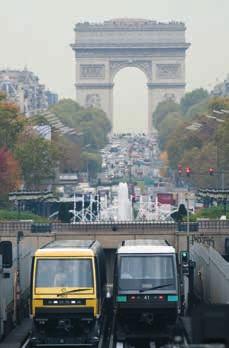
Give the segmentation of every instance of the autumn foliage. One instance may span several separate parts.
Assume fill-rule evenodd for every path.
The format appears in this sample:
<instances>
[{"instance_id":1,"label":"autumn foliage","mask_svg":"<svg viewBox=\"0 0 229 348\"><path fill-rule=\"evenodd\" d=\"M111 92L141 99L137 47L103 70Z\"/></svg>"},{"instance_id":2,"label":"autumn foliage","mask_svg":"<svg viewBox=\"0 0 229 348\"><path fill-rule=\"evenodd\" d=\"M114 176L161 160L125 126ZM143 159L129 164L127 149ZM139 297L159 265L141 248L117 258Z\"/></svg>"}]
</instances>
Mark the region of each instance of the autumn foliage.
<instances>
[{"instance_id":1,"label":"autumn foliage","mask_svg":"<svg viewBox=\"0 0 229 348\"><path fill-rule=\"evenodd\" d=\"M4 147L0 148L0 195L4 195L11 191L17 190L19 187L21 182L20 181L20 168L17 160L15 160L11 152L8 148L4 146Z\"/></svg>"}]
</instances>

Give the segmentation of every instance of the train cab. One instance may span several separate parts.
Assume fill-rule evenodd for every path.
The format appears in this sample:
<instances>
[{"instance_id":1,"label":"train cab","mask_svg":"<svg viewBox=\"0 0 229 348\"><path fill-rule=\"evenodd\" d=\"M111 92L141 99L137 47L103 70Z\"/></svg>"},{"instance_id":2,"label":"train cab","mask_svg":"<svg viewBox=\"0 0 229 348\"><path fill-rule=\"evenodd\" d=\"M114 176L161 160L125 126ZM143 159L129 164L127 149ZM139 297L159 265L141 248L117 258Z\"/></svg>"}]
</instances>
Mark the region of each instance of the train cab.
<instances>
[{"instance_id":1,"label":"train cab","mask_svg":"<svg viewBox=\"0 0 229 348\"><path fill-rule=\"evenodd\" d=\"M96 346L99 340L104 315L105 295L106 275L104 254L99 242L88 240L61 240L52 242L43 247L35 252L32 266L31 291L31 312L33 320L33 329L31 342L33 347L51 347L64 345L73 347Z\"/></svg>"},{"instance_id":2,"label":"train cab","mask_svg":"<svg viewBox=\"0 0 229 348\"><path fill-rule=\"evenodd\" d=\"M166 327L170 328L175 325L180 308L179 274L175 249L163 240L131 240L129 241L123 241L121 246L117 249L114 273L114 312L116 316L116 333L118 342L124 341L127 337L132 335L135 339L142 337L153 339L153 336L161 332L165 332Z\"/></svg>"}]
</instances>

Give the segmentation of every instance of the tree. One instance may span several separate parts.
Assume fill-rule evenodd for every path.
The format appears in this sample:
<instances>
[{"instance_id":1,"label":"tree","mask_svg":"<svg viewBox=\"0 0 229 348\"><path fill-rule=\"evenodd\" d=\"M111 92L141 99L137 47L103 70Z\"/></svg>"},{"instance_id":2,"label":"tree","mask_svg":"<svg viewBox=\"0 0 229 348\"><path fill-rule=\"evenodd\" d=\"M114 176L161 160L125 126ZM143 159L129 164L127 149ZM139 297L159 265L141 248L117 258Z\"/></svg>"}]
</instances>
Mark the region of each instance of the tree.
<instances>
[{"instance_id":1,"label":"tree","mask_svg":"<svg viewBox=\"0 0 229 348\"><path fill-rule=\"evenodd\" d=\"M1 198L6 198L7 194L11 191L17 190L19 187L21 183L20 176L20 167L18 162L14 157L9 149L5 146L0 149L0 184L1 182L0 189L0 194Z\"/></svg>"},{"instance_id":2,"label":"tree","mask_svg":"<svg viewBox=\"0 0 229 348\"><path fill-rule=\"evenodd\" d=\"M184 169L188 165L191 169L191 174L188 181L195 185L199 187L203 187L203 188L211 186L212 187L216 187L217 183L217 178L215 174L212 178L208 173L209 166L210 167L216 168L216 148L213 143L205 143L201 148L193 147L189 149L184 152L182 157L180 160L180 165L181 163Z\"/></svg>"},{"instance_id":3,"label":"tree","mask_svg":"<svg viewBox=\"0 0 229 348\"><path fill-rule=\"evenodd\" d=\"M6 146L7 148L12 149L13 149L19 135L25 127L26 121L24 117L20 115L19 114L18 107L13 104L6 101L4 96L2 95L1 94L0 101L0 147Z\"/></svg>"},{"instance_id":4,"label":"tree","mask_svg":"<svg viewBox=\"0 0 229 348\"><path fill-rule=\"evenodd\" d=\"M202 115L207 113L209 108L209 99L207 98L202 100L199 103L195 104L190 107L189 108L186 112L184 116L185 116L185 119L190 120L190 121Z\"/></svg>"},{"instance_id":5,"label":"tree","mask_svg":"<svg viewBox=\"0 0 229 348\"><path fill-rule=\"evenodd\" d=\"M221 109L225 109L229 110L229 97L215 97L210 100L208 105L209 107L209 111L212 112L214 110L220 111Z\"/></svg>"},{"instance_id":6,"label":"tree","mask_svg":"<svg viewBox=\"0 0 229 348\"><path fill-rule=\"evenodd\" d=\"M196 104L200 103L200 102L208 97L208 91L203 89L204 88L198 88L200 89L196 89L191 92L185 94L185 95L181 100L180 104L181 110L183 114L186 114L189 108Z\"/></svg>"},{"instance_id":7,"label":"tree","mask_svg":"<svg viewBox=\"0 0 229 348\"><path fill-rule=\"evenodd\" d=\"M4 93L0 91L0 102L6 99L6 95Z\"/></svg>"},{"instance_id":8,"label":"tree","mask_svg":"<svg viewBox=\"0 0 229 348\"><path fill-rule=\"evenodd\" d=\"M166 116L158 125L159 138L160 142L160 146L163 150L165 144L167 140L170 135L174 131L178 128L182 126L184 122L183 117L177 112L170 112L172 113L168 113Z\"/></svg>"},{"instance_id":9,"label":"tree","mask_svg":"<svg viewBox=\"0 0 229 348\"><path fill-rule=\"evenodd\" d=\"M76 129L78 133L82 133L80 137L70 137L66 138L66 136L60 138L56 140L57 147L61 144L63 156L61 157L60 164L63 171L80 170L89 171L90 176L95 176L101 167L101 157L98 153L98 150L104 147L108 141L108 134L111 129L111 124L104 111L94 108L84 108L82 107L74 101L69 99L61 100L57 105L51 107L50 111L54 113L61 121L65 125ZM61 139L61 143L57 144ZM86 147L88 151L85 151Z\"/></svg>"},{"instance_id":10,"label":"tree","mask_svg":"<svg viewBox=\"0 0 229 348\"><path fill-rule=\"evenodd\" d=\"M111 129L111 124L106 115L104 111L94 108L84 108L82 107L74 101L69 99L64 99L56 105L51 107L50 110L52 112L67 126L74 128L80 133L82 133L81 142L83 146L90 144L95 149L99 149L105 146L108 140L107 136Z\"/></svg>"},{"instance_id":11,"label":"tree","mask_svg":"<svg viewBox=\"0 0 229 348\"><path fill-rule=\"evenodd\" d=\"M81 156L81 158L83 162L83 170L86 172L88 172L89 177L95 177L96 175L101 169L102 160L100 155L97 153L87 152L83 152Z\"/></svg>"},{"instance_id":12,"label":"tree","mask_svg":"<svg viewBox=\"0 0 229 348\"><path fill-rule=\"evenodd\" d=\"M207 93L202 88L189 93L187 93L181 101L181 109L187 113L183 116L178 112L169 112L171 103L166 102L160 103L155 113L158 118L157 126L161 150L167 152L170 168L177 170L178 163L184 167L190 166L194 174L190 176L189 181L198 186L205 187L220 187L223 181L226 188L229 184L229 176L227 173L229 170L228 158L229 148L229 121L224 114L219 115L223 122L219 123L213 118L206 118L206 115L212 114L213 110L229 110L229 97L220 97L206 98ZM215 169L215 175L211 176L207 173L210 167ZM198 124L197 128L189 127L193 125Z\"/></svg>"},{"instance_id":13,"label":"tree","mask_svg":"<svg viewBox=\"0 0 229 348\"><path fill-rule=\"evenodd\" d=\"M229 186L229 164L228 160L229 148L229 121L227 118L224 123L221 124L217 130L215 135L214 142L216 150L216 167L215 167L218 172L221 172L222 175L224 175L224 186L227 187ZM221 181L223 180L221 176Z\"/></svg>"},{"instance_id":14,"label":"tree","mask_svg":"<svg viewBox=\"0 0 229 348\"><path fill-rule=\"evenodd\" d=\"M81 168L81 151L80 144L74 143L70 141L67 137L63 136L53 138L56 140L52 141L52 142L58 150L59 154L60 154L59 159L59 167L61 172L78 172Z\"/></svg>"},{"instance_id":15,"label":"tree","mask_svg":"<svg viewBox=\"0 0 229 348\"><path fill-rule=\"evenodd\" d=\"M166 150L168 154L170 167L175 169L180 162L181 164L181 161L184 156L185 152L190 150L194 148L201 149L201 148L203 144L203 140L199 132L193 132L186 129L187 125L187 123L182 123L181 125L170 134L166 143L165 144L165 150Z\"/></svg>"},{"instance_id":16,"label":"tree","mask_svg":"<svg viewBox=\"0 0 229 348\"><path fill-rule=\"evenodd\" d=\"M178 104L172 100L166 100L159 103L154 113L153 114L153 123L157 129L159 126L159 125L169 113L174 113L174 112L178 113L180 111L180 107L179 104Z\"/></svg>"},{"instance_id":17,"label":"tree","mask_svg":"<svg viewBox=\"0 0 229 348\"><path fill-rule=\"evenodd\" d=\"M23 178L27 188L36 188L44 182L55 177L55 170L57 166L58 152L56 148L48 141L34 134L30 134L29 136L25 137L22 136L18 142L17 147L15 151L16 158L20 161L22 170Z\"/></svg>"}]
</instances>

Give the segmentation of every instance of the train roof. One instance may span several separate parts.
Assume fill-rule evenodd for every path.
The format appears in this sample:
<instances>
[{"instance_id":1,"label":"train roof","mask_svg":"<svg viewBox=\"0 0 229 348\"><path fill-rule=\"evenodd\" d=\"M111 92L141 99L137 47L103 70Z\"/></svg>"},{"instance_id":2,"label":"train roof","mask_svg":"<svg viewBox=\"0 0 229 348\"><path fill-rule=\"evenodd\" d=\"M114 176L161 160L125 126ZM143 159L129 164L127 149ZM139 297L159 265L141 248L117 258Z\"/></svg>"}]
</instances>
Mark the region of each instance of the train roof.
<instances>
[{"instance_id":1,"label":"train roof","mask_svg":"<svg viewBox=\"0 0 229 348\"><path fill-rule=\"evenodd\" d=\"M59 241L54 241L47 244L42 247L35 252L35 256L41 256L41 257L45 256L55 257L55 256L59 257L72 256L94 256L97 252L98 248L100 248L100 244L97 241L93 240L57 240Z\"/></svg>"},{"instance_id":2,"label":"train roof","mask_svg":"<svg viewBox=\"0 0 229 348\"><path fill-rule=\"evenodd\" d=\"M58 241L53 241L43 246L41 249L50 248L87 248L91 248L95 242L94 240L56 240Z\"/></svg>"},{"instance_id":3,"label":"train roof","mask_svg":"<svg viewBox=\"0 0 229 348\"><path fill-rule=\"evenodd\" d=\"M118 254L137 254L135 253L144 254L168 254L175 253L175 248L170 245L169 244L166 240L162 240L142 239L138 239L136 240L127 240L122 242L122 244L117 251Z\"/></svg>"}]
</instances>

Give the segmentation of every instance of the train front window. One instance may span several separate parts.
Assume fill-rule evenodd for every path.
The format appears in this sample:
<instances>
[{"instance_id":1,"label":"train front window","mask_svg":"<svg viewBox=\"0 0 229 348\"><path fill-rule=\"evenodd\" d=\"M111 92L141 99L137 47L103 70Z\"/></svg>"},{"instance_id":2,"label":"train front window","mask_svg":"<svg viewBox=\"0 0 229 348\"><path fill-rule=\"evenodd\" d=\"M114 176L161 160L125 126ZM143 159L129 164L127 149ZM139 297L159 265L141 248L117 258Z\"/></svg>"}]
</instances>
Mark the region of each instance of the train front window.
<instances>
[{"instance_id":1,"label":"train front window","mask_svg":"<svg viewBox=\"0 0 229 348\"><path fill-rule=\"evenodd\" d=\"M88 259L38 259L37 262L36 273L36 277L35 284L36 288L64 287L79 288L83 287L88 288L93 288L93 281L92 260Z\"/></svg>"},{"instance_id":2,"label":"train front window","mask_svg":"<svg viewBox=\"0 0 229 348\"><path fill-rule=\"evenodd\" d=\"M124 256L120 257L119 290L144 290L151 289L155 288L155 290L176 290L176 284L174 266L174 259L172 255L152 255L142 256Z\"/></svg>"}]
</instances>

